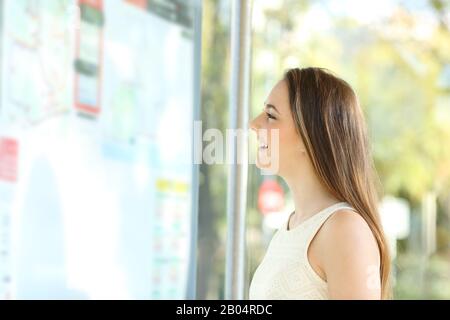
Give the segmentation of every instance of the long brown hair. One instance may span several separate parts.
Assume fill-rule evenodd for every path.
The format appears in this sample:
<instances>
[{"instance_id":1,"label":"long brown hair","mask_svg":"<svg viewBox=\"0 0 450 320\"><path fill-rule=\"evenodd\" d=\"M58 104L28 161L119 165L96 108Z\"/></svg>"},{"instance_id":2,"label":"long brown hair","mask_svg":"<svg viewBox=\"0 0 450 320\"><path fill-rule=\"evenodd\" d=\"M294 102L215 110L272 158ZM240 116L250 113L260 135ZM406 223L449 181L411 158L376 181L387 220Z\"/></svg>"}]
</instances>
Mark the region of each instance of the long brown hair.
<instances>
[{"instance_id":1,"label":"long brown hair","mask_svg":"<svg viewBox=\"0 0 450 320\"><path fill-rule=\"evenodd\" d=\"M338 200L348 202L367 222L377 242L380 254L380 267L381 295L383 299L390 298L389 278L390 268L390 260L388 246L382 227L378 211L378 201L377 176L374 167L370 150L364 117L355 93L347 82L335 76L325 69L317 68L294 68L286 71L284 78L288 86L291 112L298 132L303 140L308 154L315 170L324 185Z\"/></svg>"}]
</instances>

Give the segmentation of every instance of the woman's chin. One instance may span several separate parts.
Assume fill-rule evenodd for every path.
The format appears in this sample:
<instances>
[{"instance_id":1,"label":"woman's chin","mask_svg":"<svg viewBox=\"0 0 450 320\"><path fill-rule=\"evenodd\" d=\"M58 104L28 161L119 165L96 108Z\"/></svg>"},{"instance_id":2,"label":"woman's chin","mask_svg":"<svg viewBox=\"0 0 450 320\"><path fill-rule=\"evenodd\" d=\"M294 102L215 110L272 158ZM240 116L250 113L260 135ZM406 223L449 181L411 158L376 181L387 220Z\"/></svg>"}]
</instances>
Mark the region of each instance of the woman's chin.
<instances>
[{"instance_id":1,"label":"woman's chin","mask_svg":"<svg viewBox=\"0 0 450 320\"><path fill-rule=\"evenodd\" d=\"M256 167L260 169L262 172L262 174L273 175L278 173L278 166L274 165L274 162L270 159L265 157L263 160L258 157L256 159L256 164L255 162Z\"/></svg>"}]
</instances>

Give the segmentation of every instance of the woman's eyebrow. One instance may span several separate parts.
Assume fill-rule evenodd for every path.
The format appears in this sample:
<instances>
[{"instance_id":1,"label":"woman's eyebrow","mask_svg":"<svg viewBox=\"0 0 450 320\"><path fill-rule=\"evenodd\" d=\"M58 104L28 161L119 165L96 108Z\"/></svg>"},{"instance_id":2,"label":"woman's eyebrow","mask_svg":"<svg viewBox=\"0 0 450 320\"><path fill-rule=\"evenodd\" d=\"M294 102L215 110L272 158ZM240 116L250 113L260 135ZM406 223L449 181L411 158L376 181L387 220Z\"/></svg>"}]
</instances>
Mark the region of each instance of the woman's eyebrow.
<instances>
[{"instance_id":1,"label":"woman's eyebrow","mask_svg":"<svg viewBox=\"0 0 450 320\"><path fill-rule=\"evenodd\" d=\"M277 108L273 105L272 104L264 103L265 107L274 109L279 115L280 113Z\"/></svg>"}]
</instances>

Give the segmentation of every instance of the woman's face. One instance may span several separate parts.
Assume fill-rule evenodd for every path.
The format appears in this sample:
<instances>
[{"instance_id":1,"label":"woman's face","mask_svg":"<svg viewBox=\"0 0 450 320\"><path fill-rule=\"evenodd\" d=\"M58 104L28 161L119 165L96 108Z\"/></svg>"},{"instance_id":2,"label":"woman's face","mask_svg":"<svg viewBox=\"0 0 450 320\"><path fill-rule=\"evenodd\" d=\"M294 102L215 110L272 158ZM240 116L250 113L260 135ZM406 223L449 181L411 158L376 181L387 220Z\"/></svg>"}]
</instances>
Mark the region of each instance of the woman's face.
<instances>
[{"instance_id":1,"label":"woman's face","mask_svg":"<svg viewBox=\"0 0 450 320\"><path fill-rule=\"evenodd\" d=\"M261 169L266 169L275 174L282 176L289 173L293 168L295 170L302 169L298 166L304 166L308 158L306 153L304 144L296 129L289 105L289 94L286 82L282 80L275 85L271 91L265 102L262 112L250 122L250 128L256 132L258 141L258 147L256 163L257 167Z\"/></svg>"}]
</instances>

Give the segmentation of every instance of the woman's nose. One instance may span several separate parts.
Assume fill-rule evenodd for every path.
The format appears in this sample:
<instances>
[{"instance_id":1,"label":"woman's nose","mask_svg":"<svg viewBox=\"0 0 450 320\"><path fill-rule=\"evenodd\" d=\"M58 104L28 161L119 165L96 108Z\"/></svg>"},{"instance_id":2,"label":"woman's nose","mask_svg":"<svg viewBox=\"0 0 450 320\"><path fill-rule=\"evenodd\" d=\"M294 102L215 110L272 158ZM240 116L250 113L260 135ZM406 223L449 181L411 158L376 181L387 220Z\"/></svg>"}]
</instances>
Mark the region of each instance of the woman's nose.
<instances>
[{"instance_id":1,"label":"woman's nose","mask_svg":"<svg viewBox=\"0 0 450 320\"><path fill-rule=\"evenodd\" d=\"M259 128L258 121L259 116L256 117L252 120L250 121L249 126L250 129L256 132Z\"/></svg>"}]
</instances>

